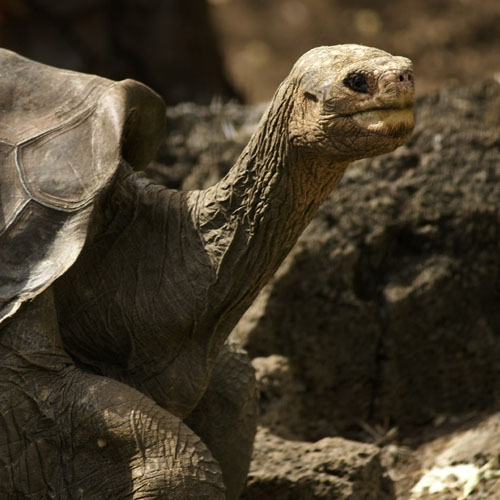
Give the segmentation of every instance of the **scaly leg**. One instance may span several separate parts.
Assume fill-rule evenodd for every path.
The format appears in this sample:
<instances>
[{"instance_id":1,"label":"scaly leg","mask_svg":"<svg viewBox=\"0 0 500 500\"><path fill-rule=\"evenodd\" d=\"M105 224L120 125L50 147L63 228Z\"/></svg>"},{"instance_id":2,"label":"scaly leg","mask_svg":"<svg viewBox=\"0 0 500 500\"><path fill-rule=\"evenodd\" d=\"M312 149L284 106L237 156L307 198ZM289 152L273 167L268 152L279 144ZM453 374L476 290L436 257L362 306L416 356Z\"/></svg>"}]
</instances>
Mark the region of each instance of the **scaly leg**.
<instances>
[{"instance_id":1,"label":"scaly leg","mask_svg":"<svg viewBox=\"0 0 500 500\"><path fill-rule=\"evenodd\" d=\"M254 371L244 350L239 348L234 344L226 344L218 356L207 390L199 404L186 420L186 424L201 437L219 463L221 467L227 491L227 500L233 500L239 498L245 484L246 478L248 473L256 430L258 411L258 394Z\"/></svg>"},{"instance_id":2,"label":"scaly leg","mask_svg":"<svg viewBox=\"0 0 500 500\"><path fill-rule=\"evenodd\" d=\"M29 499L34 500L58 499L113 500L166 499L170 500L201 499L225 499L225 493L219 466L199 437L177 418L134 389L113 380L84 372L76 367L62 347L53 304L52 294L50 290L25 306L0 329L0 492L3 500Z\"/></svg>"}]
</instances>

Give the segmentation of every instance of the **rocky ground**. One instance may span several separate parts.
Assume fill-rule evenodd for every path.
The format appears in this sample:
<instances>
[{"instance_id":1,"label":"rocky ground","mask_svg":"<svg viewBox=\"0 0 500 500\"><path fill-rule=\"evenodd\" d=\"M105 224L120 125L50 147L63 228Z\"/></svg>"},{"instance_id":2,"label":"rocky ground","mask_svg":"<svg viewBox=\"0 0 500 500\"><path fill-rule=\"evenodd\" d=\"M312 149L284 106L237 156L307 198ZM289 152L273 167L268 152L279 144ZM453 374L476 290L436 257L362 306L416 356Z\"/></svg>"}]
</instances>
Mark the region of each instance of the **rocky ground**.
<instances>
[{"instance_id":1,"label":"rocky ground","mask_svg":"<svg viewBox=\"0 0 500 500\"><path fill-rule=\"evenodd\" d=\"M233 335L251 354L261 388L261 423L244 499L440 499L500 499L500 412L500 208L500 84L493 79L464 87L446 90L420 99L417 104L417 126L411 142L391 155L355 163L303 235L289 257L234 331ZM213 104L211 108L185 104L169 109L169 134L156 164L148 172L171 187L195 188L210 185L226 172L248 138L263 108Z\"/></svg>"}]
</instances>

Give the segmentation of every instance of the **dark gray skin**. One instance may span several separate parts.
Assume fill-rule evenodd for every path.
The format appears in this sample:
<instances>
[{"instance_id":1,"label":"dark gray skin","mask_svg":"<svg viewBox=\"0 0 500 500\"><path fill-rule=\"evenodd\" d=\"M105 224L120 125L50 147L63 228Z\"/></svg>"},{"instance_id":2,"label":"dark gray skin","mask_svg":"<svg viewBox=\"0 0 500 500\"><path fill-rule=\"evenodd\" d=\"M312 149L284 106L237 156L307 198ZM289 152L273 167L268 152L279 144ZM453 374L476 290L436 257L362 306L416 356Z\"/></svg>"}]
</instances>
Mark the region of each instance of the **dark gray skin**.
<instances>
[{"instance_id":1,"label":"dark gray skin","mask_svg":"<svg viewBox=\"0 0 500 500\"><path fill-rule=\"evenodd\" d=\"M144 498L195 499L237 498L243 487L250 459L256 419L256 392L253 374L243 353L224 343L232 328L283 260L321 204L341 178L350 161L392 151L407 140L413 127L414 84L410 60L370 48L348 45L314 49L301 57L279 88L258 129L233 168L218 184L204 191L180 192L159 187L134 170L134 149L131 145L108 182L94 196L85 242L75 263L49 287L34 291L35 301L5 302L9 312L0 327L0 379L2 386L0 433L0 481L7 499L29 498L140 499Z\"/></svg>"}]
</instances>

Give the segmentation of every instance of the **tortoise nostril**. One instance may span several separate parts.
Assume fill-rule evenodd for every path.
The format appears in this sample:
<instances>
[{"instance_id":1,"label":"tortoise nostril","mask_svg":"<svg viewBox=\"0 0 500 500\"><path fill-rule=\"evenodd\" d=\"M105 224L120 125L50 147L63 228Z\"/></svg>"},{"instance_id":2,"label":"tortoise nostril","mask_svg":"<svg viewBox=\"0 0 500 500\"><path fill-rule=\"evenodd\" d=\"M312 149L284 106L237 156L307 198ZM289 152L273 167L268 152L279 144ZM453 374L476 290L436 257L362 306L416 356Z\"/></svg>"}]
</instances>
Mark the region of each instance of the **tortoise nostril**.
<instances>
[{"instance_id":1,"label":"tortoise nostril","mask_svg":"<svg viewBox=\"0 0 500 500\"><path fill-rule=\"evenodd\" d=\"M402 83L408 83L412 82L413 78L412 72L410 71L406 71L401 73L397 76L398 81Z\"/></svg>"}]
</instances>

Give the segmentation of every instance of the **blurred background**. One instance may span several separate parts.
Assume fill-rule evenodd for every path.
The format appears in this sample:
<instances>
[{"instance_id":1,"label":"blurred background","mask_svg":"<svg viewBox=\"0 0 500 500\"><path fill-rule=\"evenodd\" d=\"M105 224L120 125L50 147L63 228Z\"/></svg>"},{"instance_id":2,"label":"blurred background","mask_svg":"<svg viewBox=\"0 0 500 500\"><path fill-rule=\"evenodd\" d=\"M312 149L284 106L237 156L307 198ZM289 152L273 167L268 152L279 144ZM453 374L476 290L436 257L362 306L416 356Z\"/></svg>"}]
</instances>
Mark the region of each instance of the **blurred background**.
<instances>
[{"instance_id":1,"label":"blurred background","mask_svg":"<svg viewBox=\"0 0 500 500\"><path fill-rule=\"evenodd\" d=\"M117 79L131 77L149 84L171 104L182 101L209 102L215 95L251 103L267 101L300 55L314 46L344 43L358 43L375 46L413 59L416 70L418 95L426 94L435 89L490 77L500 78L500 2L496 0L403 0L396 2L380 0L66 0L59 2L51 0L0 0L0 45L42 62Z\"/></svg>"}]
</instances>

